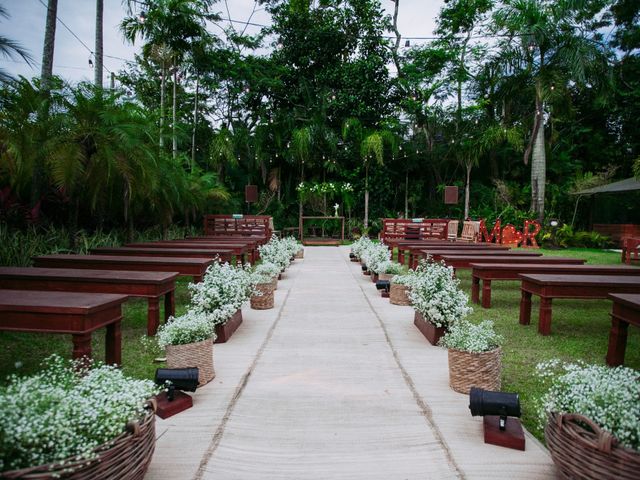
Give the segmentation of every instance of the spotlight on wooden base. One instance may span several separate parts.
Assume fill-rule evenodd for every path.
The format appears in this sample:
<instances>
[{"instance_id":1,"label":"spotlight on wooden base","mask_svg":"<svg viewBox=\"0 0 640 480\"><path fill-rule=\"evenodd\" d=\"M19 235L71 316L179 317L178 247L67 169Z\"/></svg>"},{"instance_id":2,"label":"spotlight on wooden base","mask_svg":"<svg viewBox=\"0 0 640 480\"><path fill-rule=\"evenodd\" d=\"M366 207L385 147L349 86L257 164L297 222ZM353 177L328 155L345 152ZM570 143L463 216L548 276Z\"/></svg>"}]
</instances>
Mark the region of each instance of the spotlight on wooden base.
<instances>
[{"instance_id":1,"label":"spotlight on wooden base","mask_svg":"<svg viewBox=\"0 0 640 480\"><path fill-rule=\"evenodd\" d=\"M470 402L469 406L472 416L483 416L484 436L484 442L500 446L525 451L524 433L519 419L521 412L518 394L511 393L487 391L473 386L470 391Z\"/></svg>"},{"instance_id":2,"label":"spotlight on wooden base","mask_svg":"<svg viewBox=\"0 0 640 480\"><path fill-rule=\"evenodd\" d=\"M160 418L165 419L192 407L193 404L192 397L182 392L187 391L195 392L199 382L198 378L199 374L198 368L164 369L160 368L156 370L155 381L158 385L167 386L167 391L163 392L156 396L157 406L156 413Z\"/></svg>"},{"instance_id":3,"label":"spotlight on wooden base","mask_svg":"<svg viewBox=\"0 0 640 480\"><path fill-rule=\"evenodd\" d=\"M383 298L387 298L389 297L390 289L390 281L386 280L378 280L376 283L376 289L381 290L381 294Z\"/></svg>"}]
</instances>

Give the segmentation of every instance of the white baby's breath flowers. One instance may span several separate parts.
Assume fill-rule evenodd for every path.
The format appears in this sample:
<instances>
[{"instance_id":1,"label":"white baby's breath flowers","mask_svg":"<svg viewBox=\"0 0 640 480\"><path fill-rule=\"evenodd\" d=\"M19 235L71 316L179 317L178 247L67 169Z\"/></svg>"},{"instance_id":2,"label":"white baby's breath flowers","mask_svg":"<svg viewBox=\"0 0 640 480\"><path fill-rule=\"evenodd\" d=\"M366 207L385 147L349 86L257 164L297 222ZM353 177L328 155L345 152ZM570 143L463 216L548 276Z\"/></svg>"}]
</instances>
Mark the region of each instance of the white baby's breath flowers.
<instances>
[{"instance_id":1,"label":"white baby's breath flowers","mask_svg":"<svg viewBox=\"0 0 640 480\"><path fill-rule=\"evenodd\" d=\"M547 419L547 414L551 412L580 414L590 419L604 430L612 434L623 446L640 451L640 372L623 366L612 368L602 365L588 365L584 363L570 363L564 364L557 360L537 364L536 372L549 389L538 401L538 410L540 425L545 426Z\"/></svg>"},{"instance_id":2,"label":"white baby's breath flowers","mask_svg":"<svg viewBox=\"0 0 640 480\"><path fill-rule=\"evenodd\" d=\"M2 410L0 417L0 472L58 462L77 455L89 460L95 457L93 449L114 439L124 431L127 422L140 418L145 414L144 405L147 399L159 392L159 388L151 380L137 380L125 377L119 368L104 365L91 369L83 368L77 363L68 362L55 355L43 361L43 368L39 373L26 377L11 376L6 387L0 388L0 403Z\"/></svg>"},{"instance_id":3,"label":"white baby's breath flowers","mask_svg":"<svg viewBox=\"0 0 640 480\"><path fill-rule=\"evenodd\" d=\"M367 249L373 242L366 236L362 236L352 243L351 247L351 251L356 257L361 259L363 251Z\"/></svg>"},{"instance_id":4,"label":"white baby's breath flowers","mask_svg":"<svg viewBox=\"0 0 640 480\"><path fill-rule=\"evenodd\" d=\"M441 262L437 263L429 259L421 260L416 270L409 276L410 288L408 295L412 302L414 309L420 312L426 320L439 327L447 327L470 314L473 310L468 305L468 297L459 287L459 280L453 277L453 269Z\"/></svg>"},{"instance_id":5,"label":"white baby's breath flowers","mask_svg":"<svg viewBox=\"0 0 640 480\"><path fill-rule=\"evenodd\" d=\"M292 236L281 240L274 235L268 243L260 246L258 249L262 260L279 266L281 270L284 270L290 263L293 256L298 252L301 246Z\"/></svg>"},{"instance_id":6,"label":"white baby's breath flowers","mask_svg":"<svg viewBox=\"0 0 640 480\"><path fill-rule=\"evenodd\" d=\"M254 268L254 273L255 273L273 278L278 276L281 270L278 266L274 264L269 262L264 261L260 264Z\"/></svg>"},{"instance_id":7,"label":"white baby's breath flowers","mask_svg":"<svg viewBox=\"0 0 640 480\"><path fill-rule=\"evenodd\" d=\"M199 342L209 339L215 340L216 337L214 332L216 323L223 323L228 318L226 310L218 309L211 313L190 311L183 315L178 317L171 317L165 324L160 326L157 336L158 343L161 347L165 347L169 345L182 345Z\"/></svg>"},{"instance_id":8,"label":"white baby's breath flowers","mask_svg":"<svg viewBox=\"0 0 640 480\"><path fill-rule=\"evenodd\" d=\"M360 253L360 257L367 266L369 270L376 274L382 272L381 265L386 265L386 262L390 261L392 253L388 246L382 243L376 243L370 242Z\"/></svg>"},{"instance_id":9,"label":"white baby's breath flowers","mask_svg":"<svg viewBox=\"0 0 640 480\"><path fill-rule=\"evenodd\" d=\"M495 349L502 343L503 337L494 331L493 322L486 320L478 324L474 324L466 320L459 320L450 326L447 333L440 339L439 344L445 348L475 353L487 352Z\"/></svg>"}]
</instances>

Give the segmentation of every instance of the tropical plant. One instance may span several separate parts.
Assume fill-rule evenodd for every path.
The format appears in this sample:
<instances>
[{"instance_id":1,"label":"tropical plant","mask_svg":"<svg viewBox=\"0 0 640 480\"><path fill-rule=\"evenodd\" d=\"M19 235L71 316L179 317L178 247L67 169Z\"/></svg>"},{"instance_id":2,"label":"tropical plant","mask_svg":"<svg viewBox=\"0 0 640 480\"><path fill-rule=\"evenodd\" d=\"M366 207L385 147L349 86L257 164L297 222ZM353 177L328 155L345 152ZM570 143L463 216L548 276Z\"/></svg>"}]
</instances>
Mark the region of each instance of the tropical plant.
<instances>
[{"instance_id":1,"label":"tropical plant","mask_svg":"<svg viewBox=\"0 0 640 480\"><path fill-rule=\"evenodd\" d=\"M31 65L33 60L32 56L18 43L0 34L0 55L6 58L13 59L22 58L27 64ZM12 78L2 69L0 69L0 82L4 81L8 81ZM5 7L0 4L0 16L8 20L9 15Z\"/></svg>"}]
</instances>

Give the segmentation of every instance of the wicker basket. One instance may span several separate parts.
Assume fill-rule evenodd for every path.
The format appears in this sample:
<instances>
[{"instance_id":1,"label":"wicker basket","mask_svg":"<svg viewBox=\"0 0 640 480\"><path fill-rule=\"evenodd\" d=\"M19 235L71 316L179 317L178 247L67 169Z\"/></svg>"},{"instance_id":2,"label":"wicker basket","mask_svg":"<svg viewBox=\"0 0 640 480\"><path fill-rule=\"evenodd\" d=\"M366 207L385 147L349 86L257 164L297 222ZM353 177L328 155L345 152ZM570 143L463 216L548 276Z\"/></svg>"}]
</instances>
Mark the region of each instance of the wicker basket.
<instances>
[{"instance_id":1,"label":"wicker basket","mask_svg":"<svg viewBox=\"0 0 640 480\"><path fill-rule=\"evenodd\" d=\"M199 388L212 380L215 376L215 372L213 362L213 342L211 338L203 341L181 345L166 345L166 358L167 368L180 368L197 367L199 370Z\"/></svg>"},{"instance_id":2,"label":"wicker basket","mask_svg":"<svg viewBox=\"0 0 640 480\"><path fill-rule=\"evenodd\" d=\"M270 309L274 307L274 290L271 282L267 283L257 284L256 288L263 294L259 296L257 295L252 295L250 298L250 304L252 309L263 310Z\"/></svg>"},{"instance_id":3,"label":"wicker basket","mask_svg":"<svg viewBox=\"0 0 640 480\"><path fill-rule=\"evenodd\" d=\"M295 258L298 259L303 259L304 257L304 249L300 249L295 255Z\"/></svg>"},{"instance_id":4,"label":"wicker basket","mask_svg":"<svg viewBox=\"0 0 640 480\"><path fill-rule=\"evenodd\" d=\"M545 430L545 438L553 460L564 478L597 479L612 479L627 480L638 479L640 475L640 453L620 446L615 438L609 433L603 430L588 418L577 414L566 414L550 413Z\"/></svg>"},{"instance_id":5,"label":"wicker basket","mask_svg":"<svg viewBox=\"0 0 640 480\"><path fill-rule=\"evenodd\" d=\"M71 457L60 463L49 464L17 470L0 472L0 478L7 479L47 480L60 478L76 480L111 479L134 480L143 480L151 460L155 447L155 401L149 401L147 408L147 414L140 420L133 421L128 423L124 432L113 440L98 447L94 451L98 456L93 460L80 459L76 457Z\"/></svg>"},{"instance_id":6,"label":"wicker basket","mask_svg":"<svg viewBox=\"0 0 640 480\"><path fill-rule=\"evenodd\" d=\"M278 278L278 276L274 276L271 282L271 283L273 290L277 290Z\"/></svg>"},{"instance_id":7,"label":"wicker basket","mask_svg":"<svg viewBox=\"0 0 640 480\"><path fill-rule=\"evenodd\" d=\"M381 281L391 281L391 280L394 276L394 274L392 274L380 273L378 276L378 280Z\"/></svg>"},{"instance_id":8,"label":"wicker basket","mask_svg":"<svg viewBox=\"0 0 640 480\"><path fill-rule=\"evenodd\" d=\"M470 388L475 386L490 391L499 391L501 386L501 350L499 347L487 352L474 353L452 349L448 349L449 375L449 385L454 391L465 394L469 394Z\"/></svg>"},{"instance_id":9,"label":"wicker basket","mask_svg":"<svg viewBox=\"0 0 640 480\"><path fill-rule=\"evenodd\" d=\"M412 303L408 296L409 287L403 285L391 283L390 288L390 303L396 305L408 306L412 305Z\"/></svg>"}]
</instances>

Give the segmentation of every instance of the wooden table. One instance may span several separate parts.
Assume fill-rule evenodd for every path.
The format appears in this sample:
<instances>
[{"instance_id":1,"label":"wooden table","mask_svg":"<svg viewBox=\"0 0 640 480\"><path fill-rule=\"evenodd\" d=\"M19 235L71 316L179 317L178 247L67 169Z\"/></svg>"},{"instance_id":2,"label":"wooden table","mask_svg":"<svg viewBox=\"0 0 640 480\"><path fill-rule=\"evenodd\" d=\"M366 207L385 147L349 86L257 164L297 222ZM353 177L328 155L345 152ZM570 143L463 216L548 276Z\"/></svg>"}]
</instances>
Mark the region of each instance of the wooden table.
<instances>
[{"instance_id":1,"label":"wooden table","mask_svg":"<svg viewBox=\"0 0 640 480\"><path fill-rule=\"evenodd\" d=\"M0 289L7 289L80 292L91 293L101 293L122 294L132 297L144 297L148 299L147 335L152 336L156 334L159 324L159 298L164 295L165 313L165 322L170 316L175 314L175 283L178 273L172 272L145 272L52 268L40 268L0 267Z\"/></svg>"},{"instance_id":2,"label":"wooden table","mask_svg":"<svg viewBox=\"0 0 640 480\"><path fill-rule=\"evenodd\" d=\"M72 334L73 358L91 357L91 333L97 329L106 326L105 359L106 363L119 365L121 361L121 306L127 299L126 295L69 292L54 292L11 290L0 290L0 330L47 333Z\"/></svg>"},{"instance_id":3,"label":"wooden table","mask_svg":"<svg viewBox=\"0 0 640 480\"><path fill-rule=\"evenodd\" d=\"M103 255L88 255L58 254L34 257L34 266L46 268L72 268L102 270L121 270L167 272L176 272L181 276L191 276L196 283L202 281L208 267L215 261L211 258L193 258L173 257L167 258L153 257Z\"/></svg>"},{"instance_id":4,"label":"wooden table","mask_svg":"<svg viewBox=\"0 0 640 480\"><path fill-rule=\"evenodd\" d=\"M147 242L127 244L124 247L141 248L168 249L220 249L231 250L236 259L238 264L244 264L247 260L247 255L249 255L248 259L250 263L254 263L256 256L256 250L249 247L249 243L239 242L228 243L220 242L212 242L172 241L170 242Z\"/></svg>"},{"instance_id":5,"label":"wooden table","mask_svg":"<svg viewBox=\"0 0 640 480\"><path fill-rule=\"evenodd\" d=\"M484 248L486 249L423 249L418 251L420 255L426 257L427 255L431 256L434 261L439 262L446 256L469 256L473 255L482 256L490 256L511 257L515 256L522 257L541 257L543 253L531 251L496 250ZM417 260L414 254L412 255L411 262L411 267L414 268L417 266Z\"/></svg>"},{"instance_id":6,"label":"wooden table","mask_svg":"<svg viewBox=\"0 0 640 480\"><path fill-rule=\"evenodd\" d=\"M640 327L640 294L609 294L607 297L613 301L613 306L611 315L612 323L609 339L608 350L606 358L606 363L611 366L623 365L627 340L627 334L629 323Z\"/></svg>"},{"instance_id":7,"label":"wooden table","mask_svg":"<svg viewBox=\"0 0 640 480\"><path fill-rule=\"evenodd\" d=\"M345 218L342 216L301 216L299 219L299 234L300 242L304 243L304 220L340 220L341 224L341 237L340 241L343 242L344 238Z\"/></svg>"},{"instance_id":8,"label":"wooden table","mask_svg":"<svg viewBox=\"0 0 640 480\"><path fill-rule=\"evenodd\" d=\"M139 256L162 257L206 258L216 259L218 258L223 262L231 262L233 253L232 249L212 248L196 248L192 249L186 248L161 248L139 247L100 247L89 250L91 254L104 255Z\"/></svg>"},{"instance_id":9,"label":"wooden table","mask_svg":"<svg viewBox=\"0 0 640 480\"><path fill-rule=\"evenodd\" d=\"M472 301L479 304L480 296L480 280L482 280L482 306L490 309L491 299L491 289L492 281L501 280L520 280L519 274L533 274L540 273L549 274L554 273L563 274L608 275L640 275L640 268L634 267L614 265L590 265L564 264L488 264L479 263L471 264L472 272Z\"/></svg>"},{"instance_id":10,"label":"wooden table","mask_svg":"<svg viewBox=\"0 0 640 480\"><path fill-rule=\"evenodd\" d=\"M515 254L511 256L479 255L446 255L442 256L442 260L449 266L455 269L471 269L471 264L480 263L484 263L497 264L502 263L525 264L582 264L585 260L565 257L537 256L519 255Z\"/></svg>"},{"instance_id":11,"label":"wooden table","mask_svg":"<svg viewBox=\"0 0 640 480\"><path fill-rule=\"evenodd\" d=\"M546 274L519 274L522 281L520 311L520 324L525 325L530 324L531 310L531 298L533 294L538 295L540 299L539 321L538 330L542 335L549 335L551 331L552 309L552 298L592 299L606 299L609 293L640 293L640 276L590 275Z\"/></svg>"}]
</instances>

